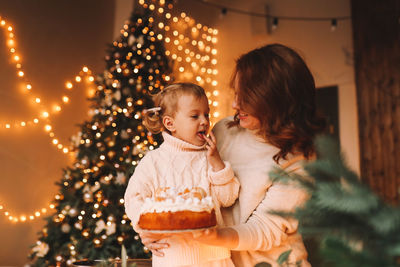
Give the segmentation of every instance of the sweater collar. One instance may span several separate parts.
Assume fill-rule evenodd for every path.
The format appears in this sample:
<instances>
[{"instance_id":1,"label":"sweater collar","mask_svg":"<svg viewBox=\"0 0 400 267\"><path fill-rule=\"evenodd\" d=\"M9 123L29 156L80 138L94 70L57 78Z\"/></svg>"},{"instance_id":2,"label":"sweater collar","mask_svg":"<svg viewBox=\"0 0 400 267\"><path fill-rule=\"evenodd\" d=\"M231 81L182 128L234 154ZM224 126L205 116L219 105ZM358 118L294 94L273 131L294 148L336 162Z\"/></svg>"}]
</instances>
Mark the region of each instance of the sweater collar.
<instances>
[{"instance_id":1,"label":"sweater collar","mask_svg":"<svg viewBox=\"0 0 400 267\"><path fill-rule=\"evenodd\" d=\"M200 151L205 150L206 142L205 144L201 146L197 146L177 138L171 135L164 131L163 130L162 134L164 141L160 146L172 151L186 151L184 152L192 151L190 152L196 151Z\"/></svg>"}]
</instances>

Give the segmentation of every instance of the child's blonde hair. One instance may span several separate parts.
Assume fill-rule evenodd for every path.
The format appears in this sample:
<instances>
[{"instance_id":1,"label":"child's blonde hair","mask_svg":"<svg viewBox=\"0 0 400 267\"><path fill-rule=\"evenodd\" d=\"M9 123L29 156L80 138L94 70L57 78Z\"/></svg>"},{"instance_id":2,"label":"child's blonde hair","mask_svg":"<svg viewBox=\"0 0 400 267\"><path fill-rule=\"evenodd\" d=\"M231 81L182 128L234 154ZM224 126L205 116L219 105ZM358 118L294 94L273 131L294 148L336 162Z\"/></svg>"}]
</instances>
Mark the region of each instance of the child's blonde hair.
<instances>
[{"instance_id":1,"label":"child's blonde hair","mask_svg":"<svg viewBox=\"0 0 400 267\"><path fill-rule=\"evenodd\" d=\"M169 116L174 117L178 108L178 102L180 97L184 95L191 95L197 98L207 97L205 91L201 86L191 83L176 83L170 85L166 87L161 91L157 94L153 96L155 107L144 111L143 114L143 124L151 133L156 134L162 131L168 131L164 126L162 121L164 116Z\"/></svg>"}]
</instances>

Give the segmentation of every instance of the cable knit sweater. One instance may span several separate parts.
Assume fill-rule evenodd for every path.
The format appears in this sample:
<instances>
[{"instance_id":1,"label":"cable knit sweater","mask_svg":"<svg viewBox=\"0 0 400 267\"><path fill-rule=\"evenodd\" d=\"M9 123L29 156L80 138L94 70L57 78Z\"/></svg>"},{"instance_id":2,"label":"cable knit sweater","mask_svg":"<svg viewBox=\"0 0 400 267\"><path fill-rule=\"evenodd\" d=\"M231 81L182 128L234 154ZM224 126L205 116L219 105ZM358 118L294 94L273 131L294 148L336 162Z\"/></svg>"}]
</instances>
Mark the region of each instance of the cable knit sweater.
<instances>
[{"instance_id":1,"label":"cable knit sweater","mask_svg":"<svg viewBox=\"0 0 400 267\"><path fill-rule=\"evenodd\" d=\"M204 146L199 147L188 143L163 132L164 141L159 148L149 152L143 157L129 181L125 194L125 207L126 213L131 220L135 231L140 231L137 224L140 216L139 212L145 198L152 197L157 189L161 187L187 188L196 187L202 187L207 193L213 197L218 225L224 225L220 211L221 206L227 207L233 204L238 197L239 185L238 181L235 177L229 162L225 162L225 168L217 172L213 172L211 167L208 163L206 156L207 151ZM186 240L176 235L164 241L170 244L169 248L164 250L164 257L153 256L153 266L161 266L165 267L186 265L207 266L207 261L225 260L230 258L230 252L227 248L209 246L190 240Z\"/></svg>"},{"instance_id":2,"label":"cable knit sweater","mask_svg":"<svg viewBox=\"0 0 400 267\"><path fill-rule=\"evenodd\" d=\"M217 145L223 160L229 161L241 185L238 201L231 208L221 209L226 224L232 226L237 232L239 236L239 243L237 248L231 252L235 266L252 266L260 262L267 262L274 266L278 266L276 261L282 252L292 250L289 260L292 265L298 260L302 260L302 266L310 266L307 260L307 254L301 237L297 232L298 222L294 219L285 218L269 213L269 211L292 211L306 200L306 194L298 188L271 183L268 173L274 167L279 167L272 159L279 149L266 143L249 130L237 127L228 128L226 124L233 119L229 117L220 121L213 129L217 139ZM293 171L301 171L302 169L299 161L292 159L295 164L290 164L282 163L290 166L286 170Z\"/></svg>"}]
</instances>

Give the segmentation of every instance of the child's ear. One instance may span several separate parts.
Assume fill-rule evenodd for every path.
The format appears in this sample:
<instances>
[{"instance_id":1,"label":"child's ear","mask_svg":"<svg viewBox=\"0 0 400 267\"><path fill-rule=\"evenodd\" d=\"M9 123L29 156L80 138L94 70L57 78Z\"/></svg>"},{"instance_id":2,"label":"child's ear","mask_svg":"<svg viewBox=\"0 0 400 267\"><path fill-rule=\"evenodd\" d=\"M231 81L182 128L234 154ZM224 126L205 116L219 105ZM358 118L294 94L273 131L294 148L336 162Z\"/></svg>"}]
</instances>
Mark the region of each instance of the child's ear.
<instances>
[{"instance_id":1,"label":"child's ear","mask_svg":"<svg viewBox=\"0 0 400 267\"><path fill-rule=\"evenodd\" d=\"M173 118L169 116L164 116L163 119L163 123L164 127L172 133L176 131L175 124L175 122Z\"/></svg>"}]
</instances>

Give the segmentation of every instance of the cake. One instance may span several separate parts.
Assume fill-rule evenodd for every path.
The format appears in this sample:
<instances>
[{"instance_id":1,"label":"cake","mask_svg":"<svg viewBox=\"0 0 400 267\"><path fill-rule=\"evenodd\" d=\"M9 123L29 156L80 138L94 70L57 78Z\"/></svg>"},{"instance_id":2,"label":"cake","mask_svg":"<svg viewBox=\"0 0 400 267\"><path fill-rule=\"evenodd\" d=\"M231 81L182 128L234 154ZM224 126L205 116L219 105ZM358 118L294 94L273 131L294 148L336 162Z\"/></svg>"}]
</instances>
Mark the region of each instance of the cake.
<instances>
[{"instance_id":1,"label":"cake","mask_svg":"<svg viewBox=\"0 0 400 267\"><path fill-rule=\"evenodd\" d=\"M140 212L140 215L138 224L141 229L148 230L180 230L195 229L211 227L216 225L216 216L213 202L211 197L206 194L205 190L199 187L195 187L190 189L186 188L182 190L166 187L157 190L152 198L146 198Z\"/></svg>"}]
</instances>

